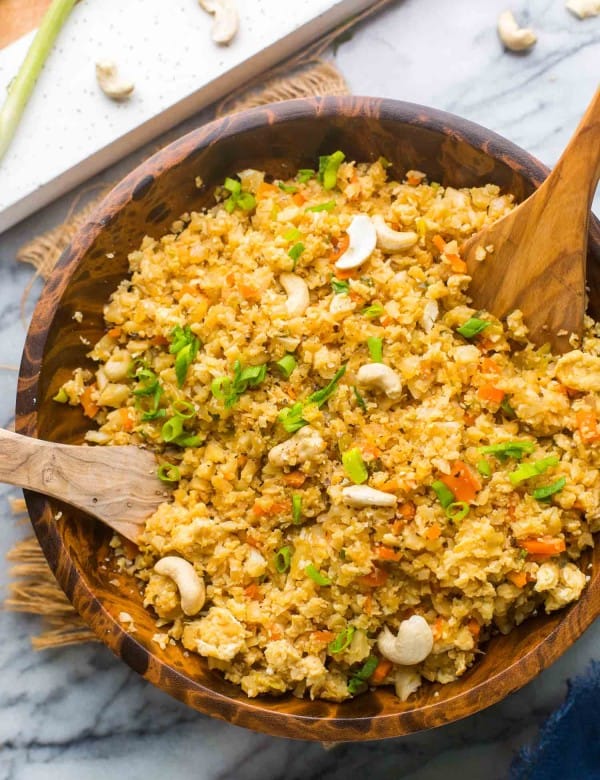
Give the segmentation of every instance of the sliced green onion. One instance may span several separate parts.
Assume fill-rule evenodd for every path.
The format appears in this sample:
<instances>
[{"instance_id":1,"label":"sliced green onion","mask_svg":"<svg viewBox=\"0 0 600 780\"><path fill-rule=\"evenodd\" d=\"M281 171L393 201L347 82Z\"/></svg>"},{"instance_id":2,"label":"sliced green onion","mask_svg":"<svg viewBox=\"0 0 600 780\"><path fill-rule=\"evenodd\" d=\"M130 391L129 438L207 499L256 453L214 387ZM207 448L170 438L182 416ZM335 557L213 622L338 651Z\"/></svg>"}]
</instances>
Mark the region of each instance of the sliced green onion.
<instances>
[{"instance_id":1,"label":"sliced green onion","mask_svg":"<svg viewBox=\"0 0 600 780\"><path fill-rule=\"evenodd\" d=\"M292 494L292 515L293 523L296 525L300 524L302 520L302 496L299 494Z\"/></svg>"},{"instance_id":2,"label":"sliced green onion","mask_svg":"<svg viewBox=\"0 0 600 780\"><path fill-rule=\"evenodd\" d=\"M476 465L478 471L481 475L486 477L490 477L492 473L491 466L488 460L484 459L480 459Z\"/></svg>"},{"instance_id":3,"label":"sliced green onion","mask_svg":"<svg viewBox=\"0 0 600 780\"><path fill-rule=\"evenodd\" d=\"M61 387L55 396L51 399L61 404L68 403L69 397L64 387Z\"/></svg>"},{"instance_id":4,"label":"sliced green onion","mask_svg":"<svg viewBox=\"0 0 600 780\"><path fill-rule=\"evenodd\" d=\"M224 206L228 213L232 213L236 207L244 211L251 211L256 205L256 200L252 194L241 189L241 181L227 177L223 185L226 190L232 194L224 201Z\"/></svg>"},{"instance_id":5,"label":"sliced green onion","mask_svg":"<svg viewBox=\"0 0 600 780\"><path fill-rule=\"evenodd\" d=\"M292 246L288 252L288 256L293 260L293 269L295 269L298 260L304 251L305 247L303 243L299 242Z\"/></svg>"},{"instance_id":6,"label":"sliced green onion","mask_svg":"<svg viewBox=\"0 0 600 780\"><path fill-rule=\"evenodd\" d=\"M175 465L167 463L163 463L158 467L157 475L160 480L164 482L178 482L181 477L180 473L180 469Z\"/></svg>"},{"instance_id":7,"label":"sliced green onion","mask_svg":"<svg viewBox=\"0 0 600 780\"><path fill-rule=\"evenodd\" d=\"M183 420L181 417L175 416L166 421L163 425L161 431L161 436L162 440L168 443L174 442L183 432Z\"/></svg>"},{"instance_id":8,"label":"sliced green onion","mask_svg":"<svg viewBox=\"0 0 600 780\"><path fill-rule=\"evenodd\" d=\"M231 386L231 380L225 376L218 376L211 383L211 394L218 400L224 400L227 395L229 394Z\"/></svg>"},{"instance_id":9,"label":"sliced green onion","mask_svg":"<svg viewBox=\"0 0 600 780\"><path fill-rule=\"evenodd\" d=\"M342 462L347 476L356 484L360 484L364 482L368 479L368 472L359 449L357 448L353 448L345 451L342 455Z\"/></svg>"},{"instance_id":10,"label":"sliced green onion","mask_svg":"<svg viewBox=\"0 0 600 780\"><path fill-rule=\"evenodd\" d=\"M537 461L533 463L521 463L514 471L509 474L510 481L515 486L526 480L530 479L545 473L551 467L558 465L559 461L559 457L554 455Z\"/></svg>"},{"instance_id":11,"label":"sliced green onion","mask_svg":"<svg viewBox=\"0 0 600 780\"><path fill-rule=\"evenodd\" d=\"M325 202L307 207L306 207L305 211L310 212L320 212L324 211L331 212L336 206L336 200L332 200Z\"/></svg>"},{"instance_id":12,"label":"sliced green onion","mask_svg":"<svg viewBox=\"0 0 600 780\"><path fill-rule=\"evenodd\" d=\"M311 580L320 586L328 586L332 584L332 582L329 578L325 576L311 563L305 567L304 572Z\"/></svg>"},{"instance_id":13,"label":"sliced green onion","mask_svg":"<svg viewBox=\"0 0 600 780\"><path fill-rule=\"evenodd\" d=\"M239 194L241 191L241 181L228 177L225 180L223 187L227 190L232 194Z\"/></svg>"},{"instance_id":14,"label":"sliced green onion","mask_svg":"<svg viewBox=\"0 0 600 780\"><path fill-rule=\"evenodd\" d=\"M370 356L372 361L378 363L383 363L383 340L378 337L369 337L367 340L367 344Z\"/></svg>"},{"instance_id":15,"label":"sliced green onion","mask_svg":"<svg viewBox=\"0 0 600 780\"><path fill-rule=\"evenodd\" d=\"M200 436L196 435L189 435L183 434L173 441L177 446L184 447L196 447L204 442L204 438Z\"/></svg>"},{"instance_id":16,"label":"sliced green onion","mask_svg":"<svg viewBox=\"0 0 600 780\"><path fill-rule=\"evenodd\" d=\"M172 408L175 415L184 419L189 419L193 418L196 412L196 409L193 403L181 399L177 399L172 404Z\"/></svg>"},{"instance_id":17,"label":"sliced green onion","mask_svg":"<svg viewBox=\"0 0 600 780\"><path fill-rule=\"evenodd\" d=\"M200 343L197 337L193 334L188 326L182 327L178 325L173 330L171 334L171 344L169 348L169 352L176 355L175 360L175 371L179 387L182 387L185 382L188 370L195 358L199 349Z\"/></svg>"},{"instance_id":18,"label":"sliced green onion","mask_svg":"<svg viewBox=\"0 0 600 780\"><path fill-rule=\"evenodd\" d=\"M368 658L364 664L348 681L348 691L353 695L366 688L368 679L372 676L379 663L379 659L373 655Z\"/></svg>"},{"instance_id":19,"label":"sliced green onion","mask_svg":"<svg viewBox=\"0 0 600 780\"><path fill-rule=\"evenodd\" d=\"M287 193L294 193L298 191L298 187L294 185L287 185L280 181L277 185L281 190Z\"/></svg>"},{"instance_id":20,"label":"sliced green onion","mask_svg":"<svg viewBox=\"0 0 600 780\"><path fill-rule=\"evenodd\" d=\"M509 458L520 460L524 454L531 454L535 449L535 443L531 441L508 441L497 444L480 447L478 451L482 454L490 454L496 456L499 460L503 461Z\"/></svg>"},{"instance_id":21,"label":"sliced green onion","mask_svg":"<svg viewBox=\"0 0 600 780\"><path fill-rule=\"evenodd\" d=\"M236 204L242 211L250 211L255 208L256 204L255 197L251 193L242 191L237 197Z\"/></svg>"},{"instance_id":22,"label":"sliced green onion","mask_svg":"<svg viewBox=\"0 0 600 780\"><path fill-rule=\"evenodd\" d=\"M431 486L442 506L445 510L451 504L455 502L455 494L440 480L435 480Z\"/></svg>"},{"instance_id":23,"label":"sliced green onion","mask_svg":"<svg viewBox=\"0 0 600 780\"><path fill-rule=\"evenodd\" d=\"M329 383L322 389L311 394L308 398L308 402L315 403L320 407L324 404L327 399L334 393L340 380L345 373L346 369L346 365L343 365L336 373Z\"/></svg>"},{"instance_id":24,"label":"sliced green onion","mask_svg":"<svg viewBox=\"0 0 600 780\"><path fill-rule=\"evenodd\" d=\"M145 422L164 417L166 414L166 410L160 407L160 402L164 391L161 386L157 382L152 399L152 406L144 411L141 419ZM136 409L142 409L141 398L136 398Z\"/></svg>"},{"instance_id":25,"label":"sliced green onion","mask_svg":"<svg viewBox=\"0 0 600 780\"><path fill-rule=\"evenodd\" d=\"M333 154L319 157L319 166L318 177L324 188L324 189L331 190L335 188L337 183L337 176L339 168L345 157L345 153L336 150Z\"/></svg>"},{"instance_id":26,"label":"sliced green onion","mask_svg":"<svg viewBox=\"0 0 600 780\"><path fill-rule=\"evenodd\" d=\"M537 488L532 491L531 494L537 501L544 501L553 495L561 491L564 487L566 483L565 477L560 477L559 479L547 486Z\"/></svg>"},{"instance_id":27,"label":"sliced green onion","mask_svg":"<svg viewBox=\"0 0 600 780\"><path fill-rule=\"evenodd\" d=\"M376 302L362 309L362 314L370 319L375 319L380 317L384 313L385 309L381 303Z\"/></svg>"},{"instance_id":28,"label":"sliced green onion","mask_svg":"<svg viewBox=\"0 0 600 780\"><path fill-rule=\"evenodd\" d=\"M233 380L227 377L223 376L215 378L211 384L211 391L214 397L218 400L224 400L226 408L231 408L237 401L239 397L249 388L254 388L261 384L266 377L267 369L267 363L255 366L242 367L241 362L237 359L234 363L234 375Z\"/></svg>"},{"instance_id":29,"label":"sliced green onion","mask_svg":"<svg viewBox=\"0 0 600 780\"><path fill-rule=\"evenodd\" d=\"M392 164L388 159L383 156L378 157L378 162L386 169L392 166Z\"/></svg>"},{"instance_id":30,"label":"sliced green onion","mask_svg":"<svg viewBox=\"0 0 600 780\"><path fill-rule=\"evenodd\" d=\"M331 278L331 285L332 289L335 294L346 294L349 292L350 286L348 281L338 279L332 275Z\"/></svg>"},{"instance_id":31,"label":"sliced green onion","mask_svg":"<svg viewBox=\"0 0 600 780\"><path fill-rule=\"evenodd\" d=\"M501 410L503 411L507 418L512 419L516 418L516 413L509 401L507 397L505 397L500 405Z\"/></svg>"},{"instance_id":32,"label":"sliced green onion","mask_svg":"<svg viewBox=\"0 0 600 780\"><path fill-rule=\"evenodd\" d=\"M463 519L468 515L470 508L467 502L463 501L455 502L454 501L445 508L446 517L452 521L459 521Z\"/></svg>"},{"instance_id":33,"label":"sliced green onion","mask_svg":"<svg viewBox=\"0 0 600 780\"><path fill-rule=\"evenodd\" d=\"M153 395L158 385L158 377L151 369L143 367L137 370L135 374L135 379L137 380L137 384L134 390L132 391L134 396L140 396Z\"/></svg>"},{"instance_id":34,"label":"sliced green onion","mask_svg":"<svg viewBox=\"0 0 600 780\"><path fill-rule=\"evenodd\" d=\"M286 354L285 356L275 363L275 364L281 372L284 378L288 379L291 375L297 366L297 362L293 354Z\"/></svg>"},{"instance_id":35,"label":"sliced green onion","mask_svg":"<svg viewBox=\"0 0 600 780\"><path fill-rule=\"evenodd\" d=\"M459 334L468 339L472 338L491 325L491 321L489 321L473 317L467 320L463 325L456 329Z\"/></svg>"},{"instance_id":36,"label":"sliced green onion","mask_svg":"<svg viewBox=\"0 0 600 780\"><path fill-rule=\"evenodd\" d=\"M358 390L356 386L353 386L353 391L357 402L360 408L364 411L368 410L367 409L366 403L364 399Z\"/></svg>"},{"instance_id":37,"label":"sliced green onion","mask_svg":"<svg viewBox=\"0 0 600 780\"><path fill-rule=\"evenodd\" d=\"M288 433L293 433L309 423L303 419L304 406L302 402L297 402L293 405L280 411L277 417L277 419Z\"/></svg>"},{"instance_id":38,"label":"sliced green onion","mask_svg":"<svg viewBox=\"0 0 600 780\"><path fill-rule=\"evenodd\" d=\"M292 555L292 550L290 546L284 546L278 550L275 556L274 563L276 570L280 573L284 573L288 571L290 567L290 563Z\"/></svg>"},{"instance_id":39,"label":"sliced green onion","mask_svg":"<svg viewBox=\"0 0 600 780\"><path fill-rule=\"evenodd\" d=\"M292 228L284 233L283 238L287 241L296 241L302 237L301 231L296 228Z\"/></svg>"},{"instance_id":40,"label":"sliced green onion","mask_svg":"<svg viewBox=\"0 0 600 780\"><path fill-rule=\"evenodd\" d=\"M328 645L328 653L335 654L342 652L348 648L351 643L356 630L355 626L349 625L344 630L337 634L335 638Z\"/></svg>"},{"instance_id":41,"label":"sliced green onion","mask_svg":"<svg viewBox=\"0 0 600 780\"><path fill-rule=\"evenodd\" d=\"M297 181L301 183L305 183L309 180L315 175L316 171L313 169L307 168L299 169L296 176Z\"/></svg>"}]
</instances>

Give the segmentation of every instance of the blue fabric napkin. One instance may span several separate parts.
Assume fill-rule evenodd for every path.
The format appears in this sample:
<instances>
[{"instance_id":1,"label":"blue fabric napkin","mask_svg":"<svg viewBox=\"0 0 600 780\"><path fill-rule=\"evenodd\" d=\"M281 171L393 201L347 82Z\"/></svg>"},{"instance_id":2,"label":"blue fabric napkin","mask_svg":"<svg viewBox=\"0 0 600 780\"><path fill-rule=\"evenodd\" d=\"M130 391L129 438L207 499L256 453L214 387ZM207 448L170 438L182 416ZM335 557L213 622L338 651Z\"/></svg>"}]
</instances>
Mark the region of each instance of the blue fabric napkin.
<instances>
[{"instance_id":1,"label":"blue fabric napkin","mask_svg":"<svg viewBox=\"0 0 600 780\"><path fill-rule=\"evenodd\" d=\"M568 682L568 691L565 701L548 719L542 727L536 744L522 749L512 763L510 775L511 780L600 780L600 662L592 661L586 673Z\"/></svg>"}]
</instances>

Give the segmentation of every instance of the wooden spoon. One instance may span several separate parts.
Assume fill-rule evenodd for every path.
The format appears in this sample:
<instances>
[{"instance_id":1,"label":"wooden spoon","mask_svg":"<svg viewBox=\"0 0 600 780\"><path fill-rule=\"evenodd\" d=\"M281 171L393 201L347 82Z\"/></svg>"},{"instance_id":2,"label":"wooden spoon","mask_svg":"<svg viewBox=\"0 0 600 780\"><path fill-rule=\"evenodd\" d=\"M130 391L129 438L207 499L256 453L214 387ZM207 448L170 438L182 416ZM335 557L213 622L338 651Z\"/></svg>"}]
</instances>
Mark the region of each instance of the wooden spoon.
<instances>
[{"instance_id":1,"label":"wooden spoon","mask_svg":"<svg viewBox=\"0 0 600 780\"><path fill-rule=\"evenodd\" d=\"M157 464L155 455L149 451L132 446L89 447L48 442L0 429L0 481L29 489L58 499L92 515L131 541L136 542L147 519L160 504L170 497L169 489L157 478Z\"/></svg>"},{"instance_id":2,"label":"wooden spoon","mask_svg":"<svg viewBox=\"0 0 600 780\"><path fill-rule=\"evenodd\" d=\"M539 188L513 211L492 225L483 229L465 243L462 252L472 279L469 292L476 306L488 310L500 319L519 308L529 331L529 338L536 344L550 343L554 352L561 353L570 350L569 334L581 335L586 304L585 287L585 273L588 231L591 204L600 173L600 93L599 89L555 168ZM476 259L476 249L493 245L493 251L482 261Z\"/></svg>"}]
</instances>

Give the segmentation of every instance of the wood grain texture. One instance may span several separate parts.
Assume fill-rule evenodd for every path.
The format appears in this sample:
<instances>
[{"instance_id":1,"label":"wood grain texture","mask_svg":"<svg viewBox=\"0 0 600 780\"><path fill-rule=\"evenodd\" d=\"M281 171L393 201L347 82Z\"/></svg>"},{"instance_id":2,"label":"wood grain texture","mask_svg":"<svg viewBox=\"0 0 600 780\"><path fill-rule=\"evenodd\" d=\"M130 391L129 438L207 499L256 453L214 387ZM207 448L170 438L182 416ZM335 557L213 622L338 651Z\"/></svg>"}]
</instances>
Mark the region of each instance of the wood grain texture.
<instances>
[{"instance_id":1,"label":"wood grain texture","mask_svg":"<svg viewBox=\"0 0 600 780\"><path fill-rule=\"evenodd\" d=\"M95 447L48 442L0 429L0 481L39 492L62 501L93 516L132 541L136 541L148 517L169 495L168 488L156 477L157 465L156 456L149 451L129 446Z\"/></svg>"},{"instance_id":2,"label":"wood grain texture","mask_svg":"<svg viewBox=\"0 0 600 780\"><path fill-rule=\"evenodd\" d=\"M573 333L581 336L586 305L585 296L585 279L588 231L591 205L600 174L600 89L598 89L575 133L553 171L536 192L516 209L491 226L485 228L466 243L462 253L472 278L469 289L474 305L503 318L516 309L521 310L532 341L539 345L549 342L554 352L561 353L571 349L569 338ZM477 250L493 244L494 250L482 263L476 256Z\"/></svg>"},{"instance_id":3,"label":"wood grain texture","mask_svg":"<svg viewBox=\"0 0 600 780\"><path fill-rule=\"evenodd\" d=\"M37 27L51 0L0 0L0 49L3 48Z\"/></svg>"},{"instance_id":4,"label":"wood grain texture","mask_svg":"<svg viewBox=\"0 0 600 780\"><path fill-rule=\"evenodd\" d=\"M74 367L89 364L81 335L93 343L102 333L102 306L127 272L127 253L137 247L144 233L159 237L180 213L210 204L214 187L227 176L251 166L285 178L301 167L313 166L317 156L342 148L349 159L376 160L381 154L392 162L392 176L399 177L412 167L426 171L433 180L461 187L493 181L522 200L544 181L548 172L537 160L497 135L451 115L415 105L371 98L346 97L291 101L227 117L193 131L150 158L111 191L63 255L44 290L33 317L22 360L17 401L17 430L28 435L70 443L80 442L88 423L77 407L57 407L49 400ZM99 523L80 523L76 511L64 511L59 521L54 519L56 503L28 491L26 498L33 524L48 561L69 598L100 639L143 677L196 709L232 723L279 736L326 741L367 740L398 736L457 720L490 705L525 684L569 647L600 612L600 545L594 551L591 578L581 600L564 611L529 620L507 636L495 636L478 662L459 680L446 686L425 684L411 700L402 704L390 691L381 689L342 704L297 699L291 695L248 699L239 689L208 669L204 660L169 645L164 651L151 641L156 630L153 617L144 609L134 581L128 594L111 585L112 573L102 568L110 535ZM600 317L600 230L593 220L589 244L588 267L591 313ZM129 635L116 618L122 609L133 616L137 633ZM71 318L76 309L84 312L81 326ZM199 191L193 181L199 174L206 185Z\"/></svg>"}]
</instances>

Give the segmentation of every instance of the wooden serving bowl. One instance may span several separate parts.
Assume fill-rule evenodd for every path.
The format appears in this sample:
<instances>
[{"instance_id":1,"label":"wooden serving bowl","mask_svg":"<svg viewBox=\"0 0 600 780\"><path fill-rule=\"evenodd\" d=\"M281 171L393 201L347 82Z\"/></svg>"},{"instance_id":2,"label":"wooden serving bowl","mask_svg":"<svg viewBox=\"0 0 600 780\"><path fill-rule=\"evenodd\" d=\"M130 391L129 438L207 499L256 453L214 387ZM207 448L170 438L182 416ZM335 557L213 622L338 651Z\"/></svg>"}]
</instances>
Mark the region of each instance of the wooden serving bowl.
<instances>
[{"instance_id":1,"label":"wooden serving bowl","mask_svg":"<svg viewBox=\"0 0 600 780\"><path fill-rule=\"evenodd\" d=\"M243 168L254 167L279 177L292 176L299 167L313 167L318 155L342 149L349 159L368 161L383 155L393 164L392 175L400 178L408 168L424 170L432 180L456 186L471 186L493 181L522 200L542 182L548 171L535 158L492 132L449 114L411 104L370 98L342 97L291 101L245 112L204 125L163 149L133 171L102 201L60 260L42 294L28 334L19 377L16 424L18 432L48 440L79 444L89 423L79 409L53 403L51 398L75 367L89 364L85 353L103 332L102 309L115 287L128 273L127 257L146 233L159 238L181 213L212 204L212 187ZM297 699L291 695L250 699L197 656L185 657L180 645L161 650L151 639L156 630L153 616L145 609L133 578L125 588L116 587L108 564L110 532L97 522L38 494L26 492L26 501L35 531L52 570L74 606L101 639L134 670L159 687L198 710L248 728L280 736L327 741L365 740L394 737L447 723L483 709L524 685L565 651L600 613L600 544L584 562L594 561L590 582L579 601L564 611L530 619L507 636L493 637L480 660L457 681L447 685L426 684L407 702L401 703L390 690L379 689L342 704ZM592 221L588 262L591 315L600 318L600 233L598 221ZM134 618L136 630L133 634L117 621L122 610ZM81 325L72 318L77 310L84 314ZM200 175L205 185L199 190L194 183Z\"/></svg>"}]
</instances>

